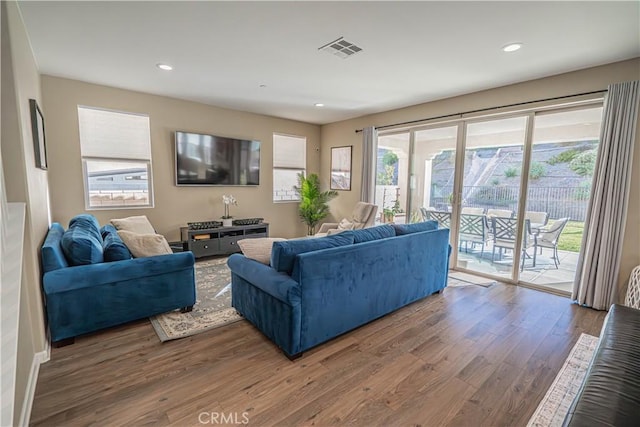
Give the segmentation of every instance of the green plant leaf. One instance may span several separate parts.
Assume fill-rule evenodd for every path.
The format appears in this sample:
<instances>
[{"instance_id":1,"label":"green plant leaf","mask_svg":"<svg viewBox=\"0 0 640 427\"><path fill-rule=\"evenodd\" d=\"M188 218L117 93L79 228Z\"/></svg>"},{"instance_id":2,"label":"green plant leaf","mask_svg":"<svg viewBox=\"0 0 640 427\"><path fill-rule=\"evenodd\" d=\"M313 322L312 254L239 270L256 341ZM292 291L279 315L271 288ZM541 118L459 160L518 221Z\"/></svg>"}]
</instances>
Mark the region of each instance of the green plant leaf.
<instances>
[{"instance_id":1,"label":"green plant leaf","mask_svg":"<svg viewBox=\"0 0 640 427\"><path fill-rule=\"evenodd\" d=\"M310 174L307 178L301 172L298 176L298 185L294 188L300 198L299 209L299 217L308 225L308 234L313 234L315 230L316 225L330 213L329 209L328 202L337 196L338 192L333 190L323 191L320 190L320 183L317 174Z\"/></svg>"}]
</instances>

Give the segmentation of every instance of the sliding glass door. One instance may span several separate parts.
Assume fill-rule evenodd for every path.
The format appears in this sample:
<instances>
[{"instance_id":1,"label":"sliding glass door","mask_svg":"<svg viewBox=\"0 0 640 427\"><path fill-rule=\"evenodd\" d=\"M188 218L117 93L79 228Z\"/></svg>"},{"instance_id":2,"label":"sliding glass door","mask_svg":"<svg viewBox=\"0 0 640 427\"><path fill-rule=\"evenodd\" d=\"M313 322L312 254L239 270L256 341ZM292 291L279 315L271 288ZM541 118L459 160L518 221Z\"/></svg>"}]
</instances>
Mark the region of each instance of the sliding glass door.
<instances>
[{"instance_id":1,"label":"sliding glass door","mask_svg":"<svg viewBox=\"0 0 640 427\"><path fill-rule=\"evenodd\" d=\"M460 203L457 267L510 279L513 275L513 267L518 247L516 240L518 229L517 211L521 193L520 186L527 121L527 116L469 123L466 127L463 178L463 182Z\"/></svg>"},{"instance_id":2,"label":"sliding glass door","mask_svg":"<svg viewBox=\"0 0 640 427\"><path fill-rule=\"evenodd\" d=\"M564 292L571 292L581 249L587 208L591 194L591 186L599 142L599 135L601 124L602 107L571 109L566 111L535 114L525 217L530 219L530 235L536 250L530 249L520 276L522 282Z\"/></svg>"},{"instance_id":3,"label":"sliding glass door","mask_svg":"<svg viewBox=\"0 0 640 427\"><path fill-rule=\"evenodd\" d=\"M375 199L378 209L377 223L389 222L402 223L436 219L440 226L450 228L453 251L450 264L452 268L481 274L505 281L550 289L556 292L569 293L574 278L581 247L585 216L590 197L601 122L602 106L601 101L591 101L580 106L561 108L549 108L489 118L468 119L383 134L378 138L376 191Z\"/></svg>"}]
</instances>

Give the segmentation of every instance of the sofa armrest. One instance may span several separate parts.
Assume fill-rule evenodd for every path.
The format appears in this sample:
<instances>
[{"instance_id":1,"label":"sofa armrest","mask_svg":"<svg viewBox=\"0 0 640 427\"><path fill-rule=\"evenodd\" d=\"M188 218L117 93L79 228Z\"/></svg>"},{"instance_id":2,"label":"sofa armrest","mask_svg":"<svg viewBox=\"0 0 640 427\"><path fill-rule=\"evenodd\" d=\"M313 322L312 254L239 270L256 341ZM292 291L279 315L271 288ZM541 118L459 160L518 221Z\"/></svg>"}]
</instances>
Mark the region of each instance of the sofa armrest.
<instances>
[{"instance_id":1,"label":"sofa armrest","mask_svg":"<svg viewBox=\"0 0 640 427\"><path fill-rule=\"evenodd\" d=\"M45 273L43 279L43 287L46 294L63 292L102 285L123 280L132 280L140 278L146 278L186 269L193 268L195 260L192 252L180 252L182 253L169 254L119 261L70 267L56 270Z\"/></svg>"},{"instance_id":2,"label":"sofa armrest","mask_svg":"<svg viewBox=\"0 0 640 427\"><path fill-rule=\"evenodd\" d=\"M228 259L227 263L233 275L237 275L252 285L258 288L285 303L293 306L299 304L301 299L299 284L285 273L281 273L266 265L240 254L232 254Z\"/></svg>"},{"instance_id":3,"label":"sofa armrest","mask_svg":"<svg viewBox=\"0 0 640 427\"><path fill-rule=\"evenodd\" d=\"M337 223L323 223L317 233L326 233L331 229L337 229L339 224Z\"/></svg>"},{"instance_id":4,"label":"sofa armrest","mask_svg":"<svg viewBox=\"0 0 640 427\"><path fill-rule=\"evenodd\" d=\"M640 413L638 409L638 396L640 396L640 342L637 338L640 334L640 310L620 305L613 304L605 319L598 343L582 384L564 420L563 426L627 426L640 425Z\"/></svg>"}]
</instances>

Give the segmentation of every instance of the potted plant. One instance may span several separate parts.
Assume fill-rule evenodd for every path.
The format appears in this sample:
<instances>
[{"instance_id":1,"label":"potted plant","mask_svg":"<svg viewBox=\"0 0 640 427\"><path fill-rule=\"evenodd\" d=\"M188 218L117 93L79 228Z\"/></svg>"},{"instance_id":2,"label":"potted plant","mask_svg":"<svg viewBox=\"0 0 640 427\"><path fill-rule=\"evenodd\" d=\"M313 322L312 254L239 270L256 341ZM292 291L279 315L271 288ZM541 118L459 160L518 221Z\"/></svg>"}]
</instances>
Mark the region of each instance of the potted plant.
<instances>
[{"instance_id":1,"label":"potted plant","mask_svg":"<svg viewBox=\"0 0 640 427\"><path fill-rule=\"evenodd\" d=\"M230 205L237 205L237 201L234 196L230 195L223 195L222 197L224 205L225 211L224 216L221 217L223 221L223 226L228 227L232 226L233 222L233 218L230 214Z\"/></svg>"},{"instance_id":2,"label":"potted plant","mask_svg":"<svg viewBox=\"0 0 640 427\"><path fill-rule=\"evenodd\" d=\"M396 200L391 208L384 208L383 211L384 218L384 222L393 222L396 214L400 213L403 211L400 207L399 201L397 198Z\"/></svg>"},{"instance_id":3,"label":"potted plant","mask_svg":"<svg viewBox=\"0 0 640 427\"><path fill-rule=\"evenodd\" d=\"M299 211L299 215L303 222L307 224L307 232L309 236L315 234L315 228L317 224L329 214L329 207L328 202L338 195L337 191L332 190L324 191L320 191L320 183L317 174L311 174L306 178L303 173L298 173L298 185L294 188L300 198Z\"/></svg>"}]
</instances>

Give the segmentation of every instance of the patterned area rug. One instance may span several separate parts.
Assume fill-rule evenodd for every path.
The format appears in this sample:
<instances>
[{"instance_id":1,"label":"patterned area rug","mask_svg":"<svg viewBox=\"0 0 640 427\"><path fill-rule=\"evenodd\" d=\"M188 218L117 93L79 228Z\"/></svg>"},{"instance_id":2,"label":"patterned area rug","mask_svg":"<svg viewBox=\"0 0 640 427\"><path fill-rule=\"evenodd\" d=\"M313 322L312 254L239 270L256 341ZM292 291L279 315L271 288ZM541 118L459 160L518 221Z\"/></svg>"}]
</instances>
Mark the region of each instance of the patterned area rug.
<instances>
[{"instance_id":1,"label":"patterned area rug","mask_svg":"<svg viewBox=\"0 0 640 427\"><path fill-rule=\"evenodd\" d=\"M451 272L448 276L447 287L462 287L466 286L475 285L485 287L493 286L496 282L494 280L461 272Z\"/></svg>"},{"instance_id":2,"label":"patterned area rug","mask_svg":"<svg viewBox=\"0 0 640 427\"><path fill-rule=\"evenodd\" d=\"M220 258L196 262L195 266L196 284L196 302L192 312L182 313L178 310L152 317L150 320L157 334L162 342L189 336L238 321L243 318L231 305L231 273L226 264L227 258Z\"/></svg>"},{"instance_id":3,"label":"patterned area rug","mask_svg":"<svg viewBox=\"0 0 640 427\"><path fill-rule=\"evenodd\" d=\"M561 426L566 415L574 399L578 392L584 378L597 344L599 338L585 334L581 335L554 381L526 426L528 427L538 427Z\"/></svg>"}]
</instances>

